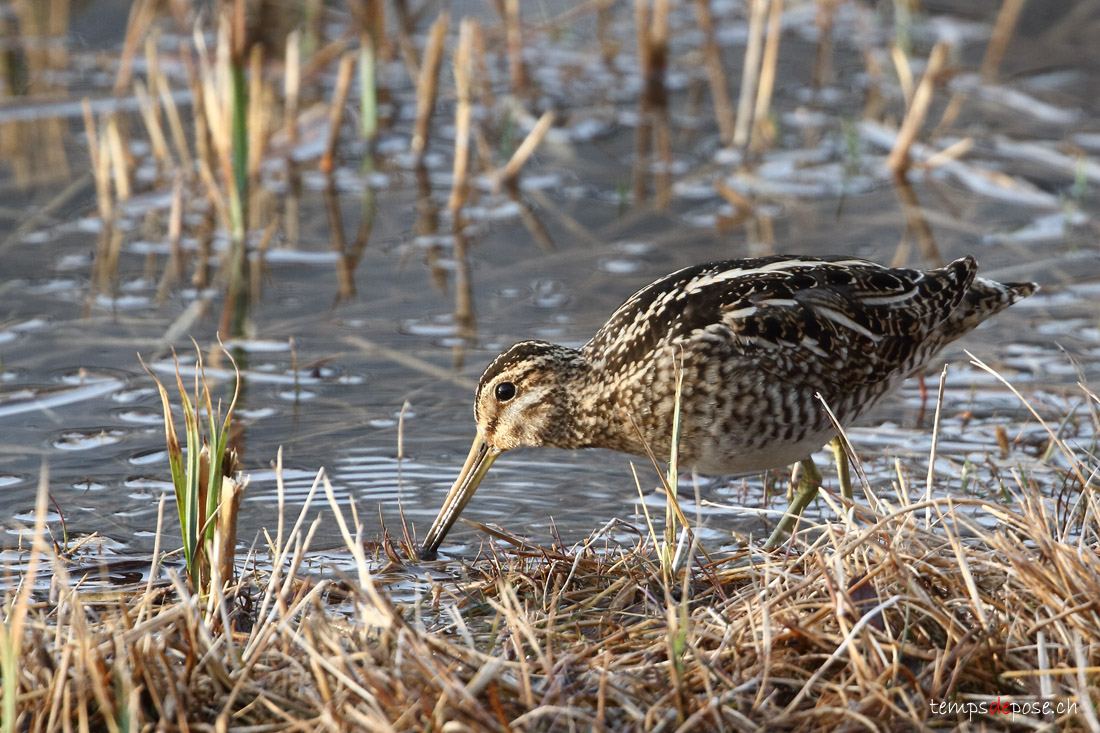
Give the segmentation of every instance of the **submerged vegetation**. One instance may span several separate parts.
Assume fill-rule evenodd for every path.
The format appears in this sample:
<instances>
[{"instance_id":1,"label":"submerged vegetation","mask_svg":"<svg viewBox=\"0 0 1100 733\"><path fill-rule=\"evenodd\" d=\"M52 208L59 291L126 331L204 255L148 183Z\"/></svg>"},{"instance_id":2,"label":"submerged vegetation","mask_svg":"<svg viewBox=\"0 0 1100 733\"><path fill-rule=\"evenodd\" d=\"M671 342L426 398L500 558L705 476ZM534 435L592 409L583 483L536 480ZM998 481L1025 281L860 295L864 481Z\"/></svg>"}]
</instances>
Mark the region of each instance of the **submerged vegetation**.
<instances>
[{"instance_id":1,"label":"submerged vegetation","mask_svg":"<svg viewBox=\"0 0 1100 733\"><path fill-rule=\"evenodd\" d=\"M850 455L856 496L822 491L833 520L800 519L789 539L766 552L756 538L709 547L673 455L661 485L668 498L663 526L647 509L644 530L615 519L580 543L524 539L482 524L483 550L461 562L421 563L413 526L372 538L365 518L376 509L342 495L321 470L290 527L282 455L274 468L279 516L239 561L236 522L242 491L229 438L239 416L240 381L223 405L212 398L200 355L190 393L176 371L185 438L179 441L169 391L152 375L163 410L164 436L183 539L177 554L161 506L153 555L137 584L111 585L111 559L52 540L49 473L43 467L31 528L22 528L8 558L0 639L0 730L787 730L994 727L1100 730L1099 400L1085 377L1057 417L1017 393L1026 423L996 427L997 451L946 470L936 453L869 478L851 442L837 443L836 456ZM491 3L485 17L457 19L427 3L304 0L285 13L270 3L132 2L124 43L109 65L116 99L84 100L81 113L98 237L84 308L117 307L123 246L139 231L151 241L143 272L161 303L187 286L191 300L153 342L162 352L197 328L209 303L223 302L217 333L250 336L274 249L301 245L301 191L313 187L323 197L336 293L296 297L347 302L395 169L418 189L409 210L426 265L453 303L454 365L477 338L470 249L503 210L547 253L561 230L593 249L600 237L545 195L525 171L538 156L629 127L633 140L603 140L629 167L611 192L575 185L579 199L606 197L620 207L614 237L639 226L631 211L681 209L667 240L679 246L686 223L718 233L743 232L746 251L774 250L776 214L797 199L836 196L839 210L856 194L891 185L903 222L894 260L942 261L934 232L940 213L919 202L913 183L926 183L954 216L953 202L933 187L941 178L991 200L1055 211L1059 233L1081 224L1088 181L1100 175L1087 152L1006 146L959 122L976 101L1004 97L1056 119L1060 111L1008 93L995 82L1023 2L1003 1L977 74L968 73L950 43L915 34L914 2L880 3L887 21L859 3L752 0L734 9L706 2L585 2L525 17L518 0ZM833 60L840 24L854 35L860 88L831 140L814 107L778 112L785 24L792 14L815 41L807 95L824 108L839 97ZM36 146L29 141L63 136L61 119L36 127L5 119L0 140L16 177L70 174L64 145ZM63 34L68 3L11 2L12 15L29 35ZM1070 201L1002 168L1013 155L1067 178ZM704 166L684 172L675 145L685 129L714 127ZM0 252L71 203L78 179L0 243ZM47 77L67 69L63 53L26 44L24 67ZM594 33L596 50L552 65L558 38ZM438 379L454 373L414 356L369 343L395 363ZM359 220L348 238L340 203L358 195ZM6 89L16 95L21 67L0 53ZM249 380L248 352L229 344L233 373ZM300 368L290 347L295 408L303 378L325 360ZM333 524L344 543L334 549L318 539ZM1042 239L1051 223L1039 216L1026 235ZM730 42L731 13L745 38Z\"/></svg>"}]
</instances>

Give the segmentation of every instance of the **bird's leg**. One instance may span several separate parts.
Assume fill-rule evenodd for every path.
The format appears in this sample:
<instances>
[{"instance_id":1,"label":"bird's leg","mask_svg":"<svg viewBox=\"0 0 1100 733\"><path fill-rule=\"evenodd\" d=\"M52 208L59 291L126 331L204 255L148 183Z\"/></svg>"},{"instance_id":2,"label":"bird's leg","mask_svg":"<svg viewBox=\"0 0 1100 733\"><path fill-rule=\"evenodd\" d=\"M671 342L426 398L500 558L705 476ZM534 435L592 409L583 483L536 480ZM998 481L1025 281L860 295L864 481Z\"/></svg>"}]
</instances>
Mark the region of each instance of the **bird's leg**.
<instances>
[{"instance_id":1,"label":"bird's leg","mask_svg":"<svg viewBox=\"0 0 1100 733\"><path fill-rule=\"evenodd\" d=\"M837 466L838 476L842 497L847 500L853 501L853 494L849 466L846 452L839 436L832 440L830 444L833 452L835 461Z\"/></svg>"},{"instance_id":2,"label":"bird's leg","mask_svg":"<svg viewBox=\"0 0 1100 733\"><path fill-rule=\"evenodd\" d=\"M778 546L789 532L802 512L815 498L823 478L810 457L801 461L802 473L795 495L787 510L765 543L762 549L769 550Z\"/></svg>"},{"instance_id":3,"label":"bird's leg","mask_svg":"<svg viewBox=\"0 0 1100 733\"><path fill-rule=\"evenodd\" d=\"M922 370L918 376L918 383L919 385L921 404L917 420L918 428L922 426L924 421L928 399L928 392L925 380L925 372Z\"/></svg>"}]
</instances>

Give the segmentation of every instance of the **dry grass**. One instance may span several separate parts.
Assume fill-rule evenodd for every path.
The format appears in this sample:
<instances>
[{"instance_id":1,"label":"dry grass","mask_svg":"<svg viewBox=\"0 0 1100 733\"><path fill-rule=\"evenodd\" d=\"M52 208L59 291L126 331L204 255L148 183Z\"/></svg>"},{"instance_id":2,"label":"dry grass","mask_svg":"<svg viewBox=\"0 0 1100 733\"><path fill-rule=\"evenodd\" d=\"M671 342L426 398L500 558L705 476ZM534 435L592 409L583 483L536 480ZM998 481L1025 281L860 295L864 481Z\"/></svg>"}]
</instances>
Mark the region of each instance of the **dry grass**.
<instances>
[{"instance_id":1,"label":"dry grass","mask_svg":"<svg viewBox=\"0 0 1100 733\"><path fill-rule=\"evenodd\" d=\"M900 479L854 512L856 521L804 526L782 550L769 554L743 549L710 564L700 560L669 580L648 535L618 532L614 521L575 547L538 546L493 531L502 540L459 569L461 580L439 572L443 567L409 567L413 540L365 542L354 512L342 510L322 473L293 528L285 532L282 514L262 562L246 561L239 584L200 602L174 572L152 568L154 581L137 593L89 597L46 541L33 542L27 561L52 566L55 579L48 594L8 593L5 630L22 649L12 730L127 729L159 723L169 729L565 730L784 729L947 727L969 720L1016 727L1094 728L1100 666L1100 545L1095 456L1050 431L1065 468L1054 487L1027 480L1022 466L1001 477L1009 502L964 498L921 498L925 487ZM354 564L354 577L310 574L311 540L321 520L311 501L323 490ZM396 605L379 585L397 571L428 573L421 600L412 605ZM989 711L993 702L1009 704L1010 715Z\"/></svg>"},{"instance_id":2,"label":"dry grass","mask_svg":"<svg viewBox=\"0 0 1100 733\"><path fill-rule=\"evenodd\" d=\"M300 730L333 729L562 730L784 729L948 727L968 721L1020 727L1100 728L1094 709L1100 668L1100 545L1095 451L1069 444L1050 432L1064 470L1055 483L1040 483L1021 468L984 478L1010 496L1010 502L921 497L927 487L907 485L906 473L854 511L855 521L804 526L781 551L766 554L744 549L716 562L698 560L670 580L645 533L632 545L610 525L575 547L535 546L511 537L460 567L418 566L412 540L386 537L366 545L355 516L345 517L322 475L314 488L330 495L323 521L309 502L291 529L279 528L259 557L242 562L238 582L200 600L156 552L146 588L109 597L83 592L73 562L45 539L45 479L37 527L6 595L0 652L4 666L2 730ZM174 191L169 238L179 243L185 187L198 179L224 228L231 228L232 137L226 84L204 50L188 76L194 91L194 142L189 144L154 49L146 45L149 71L140 93L142 119ZM739 116L730 115L718 47L703 49L723 141L771 143L767 124L778 53L780 3L753 0ZM419 87L410 150L423 154L431 139L449 18L440 14L419 53L411 38L417 24L404 3L394 3L400 55ZM101 216L109 220L129 193L134 165L116 114L94 116L89 105L85 120ZM329 161L338 156L339 111L357 58L335 40L298 68L298 46L290 44L284 126L298 139L298 83L339 60L344 69L330 122ZM943 51L937 49L917 86L903 54L895 58L908 109L889 166L903 172L930 107ZM649 98L662 98L668 43L668 3L637 3L638 64ZM354 577L309 572L314 532L336 515L357 570ZM484 36L477 28L467 27L456 97L469 106L476 92L490 105ZM518 2L501 2L512 91L520 99L530 96ZM553 122L547 111L512 158L491 176L497 183L512 183ZM428 573L419 604L393 603L383 581ZM1014 21L1007 9L982 70L994 69ZM146 21L135 13L119 78L126 79ZM719 191L750 224L756 203L719 180ZM251 180L271 123L251 118ZM113 230L102 239L100 273L114 272L120 241ZM662 159L671 159L667 121L655 144ZM648 122L639 127L639 161L649 157ZM591 3L605 33L611 12L607 3ZM611 57L629 45L601 36L601 48ZM466 108L462 140L482 133ZM1012 702L1014 714L989 713L990 701ZM172 279L181 277L186 266L175 246ZM470 162L462 159L456 169L456 193ZM1034 711L1037 699L1069 713ZM705 40L713 36L712 21L700 13ZM814 77L828 78L824 50ZM206 282L198 265L193 282ZM425 372L439 367L409 362Z\"/></svg>"}]
</instances>

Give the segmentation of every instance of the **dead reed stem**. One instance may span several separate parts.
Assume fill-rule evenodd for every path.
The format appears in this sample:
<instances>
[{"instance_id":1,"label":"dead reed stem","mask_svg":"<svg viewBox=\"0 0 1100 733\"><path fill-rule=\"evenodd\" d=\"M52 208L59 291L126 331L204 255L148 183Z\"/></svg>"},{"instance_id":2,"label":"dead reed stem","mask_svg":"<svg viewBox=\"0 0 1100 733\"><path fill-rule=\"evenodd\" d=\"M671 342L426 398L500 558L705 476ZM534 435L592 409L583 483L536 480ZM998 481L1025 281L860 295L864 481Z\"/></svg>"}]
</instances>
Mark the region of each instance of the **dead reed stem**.
<instances>
[{"instance_id":1,"label":"dead reed stem","mask_svg":"<svg viewBox=\"0 0 1100 733\"><path fill-rule=\"evenodd\" d=\"M418 156L423 155L428 143L431 118L434 112L438 87L438 79L449 21L449 12L443 11L437 18L431 27L425 49L424 58L417 82L417 110L413 135L410 142L410 150Z\"/></svg>"},{"instance_id":2,"label":"dead reed stem","mask_svg":"<svg viewBox=\"0 0 1100 733\"><path fill-rule=\"evenodd\" d=\"M695 0L696 21L703 34L703 42L702 51L721 141L726 145L732 145L734 137L735 120L721 57L721 51L716 40L713 18L710 12L709 0Z\"/></svg>"},{"instance_id":3,"label":"dead reed stem","mask_svg":"<svg viewBox=\"0 0 1100 733\"><path fill-rule=\"evenodd\" d=\"M914 90L914 79L909 59L904 50L899 46L891 44L890 49L891 58L894 64L898 79L905 103L906 109L912 107Z\"/></svg>"},{"instance_id":4,"label":"dead reed stem","mask_svg":"<svg viewBox=\"0 0 1100 733\"><path fill-rule=\"evenodd\" d=\"M107 149L107 157L110 162L111 176L114 186L115 195L119 201L126 201L130 199L132 191L130 178L132 167L132 162L123 139L118 114L111 114L107 119L104 138Z\"/></svg>"},{"instance_id":5,"label":"dead reed stem","mask_svg":"<svg viewBox=\"0 0 1100 733\"><path fill-rule=\"evenodd\" d=\"M528 85L527 73L523 58L523 46L522 19L520 9L520 0L504 0L504 19L506 27L506 31L509 65L513 94L518 97L525 95Z\"/></svg>"},{"instance_id":6,"label":"dead reed stem","mask_svg":"<svg viewBox=\"0 0 1100 733\"><path fill-rule=\"evenodd\" d=\"M988 82L994 81L1008 44L1014 33L1015 28L1026 0L1004 0L996 20L993 31L980 68L980 74L983 81Z\"/></svg>"},{"instance_id":7,"label":"dead reed stem","mask_svg":"<svg viewBox=\"0 0 1100 733\"><path fill-rule=\"evenodd\" d=\"M88 141L89 155L95 184L97 208L100 219L105 222L111 221L113 214L113 202L110 192L110 183L109 160L100 141L96 122L90 102L86 97L82 102L82 109L85 132Z\"/></svg>"},{"instance_id":8,"label":"dead reed stem","mask_svg":"<svg viewBox=\"0 0 1100 733\"><path fill-rule=\"evenodd\" d=\"M300 37L298 29L287 35L284 86L284 123L289 146L291 150L298 140L298 117L300 82Z\"/></svg>"},{"instance_id":9,"label":"dead reed stem","mask_svg":"<svg viewBox=\"0 0 1100 733\"><path fill-rule=\"evenodd\" d=\"M641 75L644 86L641 104L644 115L656 108L667 106L667 94L664 81L667 65L669 22L668 17L670 9L668 0L654 0L650 9L650 0L635 0L634 5L638 55Z\"/></svg>"},{"instance_id":10,"label":"dead reed stem","mask_svg":"<svg viewBox=\"0 0 1100 733\"><path fill-rule=\"evenodd\" d=\"M472 67L473 45L477 24L475 20L468 18L461 20L458 46L455 53L454 66L454 73L456 88L455 131L455 153L453 167L453 181L448 207L453 216L457 217L466 200L468 185L467 180L470 140L470 127L472 112Z\"/></svg>"},{"instance_id":11,"label":"dead reed stem","mask_svg":"<svg viewBox=\"0 0 1100 733\"><path fill-rule=\"evenodd\" d=\"M180 164L180 168L189 179L193 176L192 156L177 105L167 80L159 64L159 56L154 38L148 37L145 48L150 92L159 99L161 108L164 112Z\"/></svg>"},{"instance_id":12,"label":"dead reed stem","mask_svg":"<svg viewBox=\"0 0 1100 733\"><path fill-rule=\"evenodd\" d=\"M776 77L781 33L781 23L783 0L771 0L767 32L756 99L753 114L753 122L750 145L753 150L760 151L769 146L775 137L775 130L769 119L771 101Z\"/></svg>"},{"instance_id":13,"label":"dead reed stem","mask_svg":"<svg viewBox=\"0 0 1100 733\"><path fill-rule=\"evenodd\" d=\"M249 55L249 80L247 114L247 147L246 160L248 177L253 180L258 176L260 166L263 161L271 119L271 97L264 82L263 69L263 47L258 44L252 46Z\"/></svg>"},{"instance_id":14,"label":"dead reed stem","mask_svg":"<svg viewBox=\"0 0 1100 733\"><path fill-rule=\"evenodd\" d=\"M996 20L980 69L981 80L985 83L995 83L998 70L1009 42L1013 36L1025 0L1004 0ZM935 129L936 134L941 134L953 126L967 98L967 93L960 91L954 94L945 109Z\"/></svg>"},{"instance_id":15,"label":"dead reed stem","mask_svg":"<svg viewBox=\"0 0 1100 733\"><path fill-rule=\"evenodd\" d=\"M152 154L157 159L162 170L169 170L175 167L163 131L157 109L154 105L143 83L139 80L135 80L134 85L135 95L139 104L139 110L149 136Z\"/></svg>"},{"instance_id":16,"label":"dead reed stem","mask_svg":"<svg viewBox=\"0 0 1100 733\"><path fill-rule=\"evenodd\" d=\"M138 0L130 7L119 66L116 76L113 90L116 95L122 94L129 88L132 77L133 59L138 51L140 41L148 29L155 15L157 3L153 0Z\"/></svg>"},{"instance_id":17,"label":"dead reed stem","mask_svg":"<svg viewBox=\"0 0 1100 733\"><path fill-rule=\"evenodd\" d=\"M183 254L181 246L183 205L183 174L178 171L173 182L172 196L169 213L167 237L169 246L169 260L157 289L157 302L163 302L167 297L169 289L179 280L183 272Z\"/></svg>"},{"instance_id":18,"label":"dead reed stem","mask_svg":"<svg viewBox=\"0 0 1100 733\"><path fill-rule=\"evenodd\" d=\"M324 151L320 159L318 167L322 173L329 174L333 173L336 147L343 118L352 78L358 54L353 51L347 51L342 57L338 71L336 84L329 108L328 129Z\"/></svg>"},{"instance_id":19,"label":"dead reed stem","mask_svg":"<svg viewBox=\"0 0 1100 733\"><path fill-rule=\"evenodd\" d=\"M538 147L553 123L555 116L553 111L547 110L538 120L534 126L515 151L510 159L504 166L494 173L492 177L497 187L505 186L513 184L518 176L523 166Z\"/></svg>"},{"instance_id":20,"label":"dead reed stem","mask_svg":"<svg viewBox=\"0 0 1100 733\"><path fill-rule=\"evenodd\" d=\"M751 0L748 42L746 46L733 143L737 147L744 147L748 143L753 118L752 106L759 78L765 21L770 0Z\"/></svg>"},{"instance_id":21,"label":"dead reed stem","mask_svg":"<svg viewBox=\"0 0 1100 733\"><path fill-rule=\"evenodd\" d=\"M933 89L936 79L946 60L948 48L944 42L938 42L932 49L925 69L901 127L894 145L886 161L887 167L899 174L904 174L910 164L909 150L926 118L932 99Z\"/></svg>"},{"instance_id":22,"label":"dead reed stem","mask_svg":"<svg viewBox=\"0 0 1100 733\"><path fill-rule=\"evenodd\" d=\"M412 38L412 34L415 28L415 21L408 9L406 0L394 0L395 14L397 18L398 40L398 47L400 51L400 55L406 66L410 79L414 81L418 80L420 75L420 58Z\"/></svg>"}]
</instances>

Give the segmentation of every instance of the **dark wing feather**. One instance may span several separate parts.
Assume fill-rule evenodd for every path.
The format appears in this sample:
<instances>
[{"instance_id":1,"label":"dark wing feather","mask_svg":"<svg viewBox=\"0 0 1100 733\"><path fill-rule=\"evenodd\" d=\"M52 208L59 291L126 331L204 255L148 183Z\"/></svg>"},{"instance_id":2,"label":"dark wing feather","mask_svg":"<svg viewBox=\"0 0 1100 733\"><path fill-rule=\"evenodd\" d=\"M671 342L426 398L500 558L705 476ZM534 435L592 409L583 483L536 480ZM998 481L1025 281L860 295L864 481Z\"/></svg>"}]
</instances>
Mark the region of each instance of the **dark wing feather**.
<instances>
[{"instance_id":1,"label":"dark wing feather","mask_svg":"<svg viewBox=\"0 0 1100 733\"><path fill-rule=\"evenodd\" d=\"M705 348L714 351L713 358L741 361L784 381L796 379L825 393L827 398L854 384L872 384L911 372L945 342L938 329L961 304L975 276L976 264L969 256L933 271L882 267L874 263L842 257L818 258L779 255L770 257L709 263L679 270L638 291L623 304L585 347L586 354L600 368L617 371L656 352L661 345L692 340L692 336L706 332ZM729 338L714 338L724 332Z\"/></svg>"}]
</instances>

